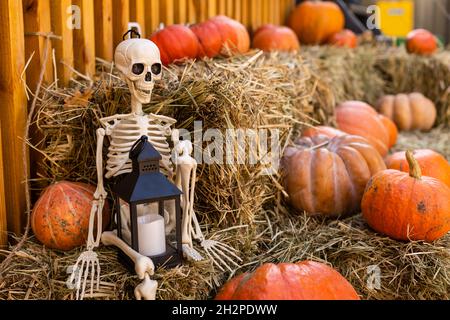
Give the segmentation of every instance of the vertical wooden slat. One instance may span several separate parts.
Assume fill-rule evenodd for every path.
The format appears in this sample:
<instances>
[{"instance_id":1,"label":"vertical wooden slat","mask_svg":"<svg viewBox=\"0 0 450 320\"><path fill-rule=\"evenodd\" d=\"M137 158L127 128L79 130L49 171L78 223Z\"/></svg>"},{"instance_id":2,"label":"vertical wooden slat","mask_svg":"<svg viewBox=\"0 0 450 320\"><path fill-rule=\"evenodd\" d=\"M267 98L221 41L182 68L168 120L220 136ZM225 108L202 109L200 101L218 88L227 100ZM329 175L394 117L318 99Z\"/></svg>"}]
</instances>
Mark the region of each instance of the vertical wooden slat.
<instances>
[{"instance_id":1,"label":"vertical wooden slat","mask_svg":"<svg viewBox=\"0 0 450 320\"><path fill-rule=\"evenodd\" d=\"M209 0L198 0L196 1L197 13L197 21L200 22L207 20L208 1Z\"/></svg>"},{"instance_id":2,"label":"vertical wooden slat","mask_svg":"<svg viewBox=\"0 0 450 320\"><path fill-rule=\"evenodd\" d=\"M28 177L22 159L28 159L28 154L22 154L22 139L26 123L27 113L27 102L24 87L20 77L25 65L22 0L1 0L0 5L0 19L2 27L0 29L0 55L1 59L0 68L0 119L3 143L2 151L4 164L8 166L8 170L4 170L4 181L7 192L5 193L8 225L8 230L18 234L22 232L26 209L25 198L25 187L23 183Z\"/></svg>"},{"instance_id":3,"label":"vertical wooden slat","mask_svg":"<svg viewBox=\"0 0 450 320\"><path fill-rule=\"evenodd\" d=\"M123 35L127 32L128 28L128 24L130 21L130 5L129 0L113 0L113 37L114 45L113 43L114 49L123 39Z\"/></svg>"},{"instance_id":4,"label":"vertical wooden slat","mask_svg":"<svg viewBox=\"0 0 450 320\"><path fill-rule=\"evenodd\" d=\"M197 22L196 15L196 13L195 0L188 0L187 7L187 20L189 23L193 23Z\"/></svg>"},{"instance_id":5,"label":"vertical wooden slat","mask_svg":"<svg viewBox=\"0 0 450 320\"><path fill-rule=\"evenodd\" d=\"M72 75L72 71L66 65L73 67L74 62L73 47L73 33L72 29L67 27L67 21L69 18L68 8L72 5L72 0L51 0L51 19L52 31L63 39L53 41L53 45L55 50L57 74L60 85L67 86Z\"/></svg>"},{"instance_id":6,"label":"vertical wooden slat","mask_svg":"<svg viewBox=\"0 0 450 320\"><path fill-rule=\"evenodd\" d=\"M226 3L226 15L231 18L234 18L233 1L235 0L227 0Z\"/></svg>"},{"instance_id":7,"label":"vertical wooden slat","mask_svg":"<svg viewBox=\"0 0 450 320\"><path fill-rule=\"evenodd\" d=\"M261 7L260 0L251 0L251 13L252 29L255 30L260 26L261 22Z\"/></svg>"},{"instance_id":8,"label":"vertical wooden slat","mask_svg":"<svg viewBox=\"0 0 450 320\"><path fill-rule=\"evenodd\" d=\"M272 20L275 25L280 25L280 1L274 1L273 4Z\"/></svg>"},{"instance_id":9,"label":"vertical wooden slat","mask_svg":"<svg viewBox=\"0 0 450 320\"><path fill-rule=\"evenodd\" d=\"M217 4L216 0L208 0L207 18L210 18L216 16L217 12Z\"/></svg>"},{"instance_id":10,"label":"vertical wooden slat","mask_svg":"<svg viewBox=\"0 0 450 320\"><path fill-rule=\"evenodd\" d=\"M3 158L1 155L2 150L1 127L1 122L0 125L0 248L7 245L7 217L6 204L4 184L4 178L3 174L4 170L3 163Z\"/></svg>"},{"instance_id":11,"label":"vertical wooden slat","mask_svg":"<svg viewBox=\"0 0 450 320\"><path fill-rule=\"evenodd\" d=\"M227 0L217 0L217 14L220 15L225 15L226 13L226 4Z\"/></svg>"},{"instance_id":12,"label":"vertical wooden slat","mask_svg":"<svg viewBox=\"0 0 450 320\"><path fill-rule=\"evenodd\" d=\"M239 21L241 21L242 17L241 16L241 0L234 0L233 7L233 18Z\"/></svg>"},{"instance_id":13,"label":"vertical wooden slat","mask_svg":"<svg viewBox=\"0 0 450 320\"><path fill-rule=\"evenodd\" d=\"M44 57L45 43L46 39L42 36L32 35L29 33L47 33L51 31L50 6L50 0L23 0L24 30L26 34L25 39L25 55L27 60L34 52L33 58L27 69L27 73L28 85L33 92L35 91ZM52 60L48 59L45 70L44 77L44 83L52 83L54 79ZM48 49L49 53L51 53L51 45Z\"/></svg>"},{"instance_id":14,"label":"vertical wooden slat","mask_svg":"<svg viewBox=\"0 0 450 320\"><path fill-rule=\"evenodd\" d=\"M92 0L73 0L73 4L78 6L81 10L81 29L74 29L73 35L74 39L73 45L74 57L74 64L76 69L87 76L92 77L95 73L95 36L94 13L94 4Z\"/></svg>"},{"instance_id":15,"label":"vertical wooden slat","mask_svg":"<svg viewBox=\"0 0 450 320\"><path fill-rule=\"evenodd\" d=\"M261 0L262 13L261 20L261 24L263 24L270 23L269 18L270 14L269 11L269 7L271 0Z\"/></svg>"},{"instance_id":16,"label":"vertical wooden slat","mask_svg":"<svg viewBox=\"0 0 450 320\"><path fill-rule=\"evenodd\" d=\"M146 0L130 0L130 19L131 21L139 23L139 24L141 28L141 35L144 39L146 36L146 23L145 4Z\"/></svg>"},{"instance_id":17,"label":"vertical wooden slat","mask_svg":"<svg viewBox=\"0 0 450 320\"><path fill-rule=\"evenodd\" d=\"M294 8L295 4L295 0L283 0L280 10L281 15L280 16L280 21L282 25L285 25L292 9Z\"/></svg>"},{"instance_id":18,"label":"vertical wooden slat","mask_svg":"<svg viewBox=\"0 0 450 320\"><path fill-rule=\"evenodd\" d=\"M248 28L250 27L250 23L249 4L249 0L243 0L241 4L241 19L243 24Z\"/></svg>"},{"instance_id":19,"label":"vertical wooden slat","mask_svg":"<svg viewBox=\"0 0 450 320\"><path fill-rule=\"evenodd\" d=\"M174 0L165 0L160 2L160 16L161 22L162 22L167 26L174 24Z\"/></svg>"},{"instance_id":20,"label":"vertical wooden slat","mask_svg":"<svg viewBox=\"0 0 450 320\"><path fill-rule=\"evenodd\" d=\"M156 31L159 25L160 21L160 15L159 0L146 0L145 13L146 11L146 31L148 36L149 36L155 31Z\"/></svg>"},{"instance_id":21,"label":"vertical wooden slat","mask_svg":"<svg viewBox=\"0 0 450 320\"><path fill-rule=\"evenodd\" d=\"M96 55L101 58L107 61L113 61L113 54L114 50L113 45L113 19L112 4L112 0L94 0L95 8L94 7L95 14L95 21L96 43Z\"/></svg>"},{"instance_id":22,"label":"vertical wooden slat","mask_svg":"<svg viewBox=\"0 0 450 320\"><path fill-rule=\"evenodd\" d=\"M176 7L175 14L175 23L179 23L184 24L188 22L187 19L187 9L188 1L186 0L176 0L175 3L175 9Z\"/></svg>"}]
</instances>

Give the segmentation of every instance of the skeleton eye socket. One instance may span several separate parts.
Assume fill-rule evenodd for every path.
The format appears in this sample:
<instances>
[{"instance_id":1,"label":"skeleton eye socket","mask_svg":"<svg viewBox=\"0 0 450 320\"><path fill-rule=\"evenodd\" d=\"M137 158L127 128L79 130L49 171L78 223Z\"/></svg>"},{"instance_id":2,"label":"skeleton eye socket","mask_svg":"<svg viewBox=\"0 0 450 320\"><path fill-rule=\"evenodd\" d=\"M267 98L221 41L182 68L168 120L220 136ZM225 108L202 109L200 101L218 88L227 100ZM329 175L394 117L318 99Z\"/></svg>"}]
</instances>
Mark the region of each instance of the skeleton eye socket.
<instances>
[{"instance_id":1,"label":"skeleton eye socket","mask_svg":"<svg viewBox=\"0 0 450 320\"><path fill-rule=\"evenodd\" d=\"M132 69L133 74L137 75L141 75L144 71L145 67L144 64L138 63L137 64L133 64Z\"/></svg>"},{"instance_id":2,"label":"skeleton eye socket","mask_svg":"<svg viewBox=\"0 0 450 320\"><path fill-rule=\"evenodd\" d=\"M156 63L151 66L151 70L154 75L159 75L161 72L162 67L160 63Z\"/></svg>"}]
</instances>

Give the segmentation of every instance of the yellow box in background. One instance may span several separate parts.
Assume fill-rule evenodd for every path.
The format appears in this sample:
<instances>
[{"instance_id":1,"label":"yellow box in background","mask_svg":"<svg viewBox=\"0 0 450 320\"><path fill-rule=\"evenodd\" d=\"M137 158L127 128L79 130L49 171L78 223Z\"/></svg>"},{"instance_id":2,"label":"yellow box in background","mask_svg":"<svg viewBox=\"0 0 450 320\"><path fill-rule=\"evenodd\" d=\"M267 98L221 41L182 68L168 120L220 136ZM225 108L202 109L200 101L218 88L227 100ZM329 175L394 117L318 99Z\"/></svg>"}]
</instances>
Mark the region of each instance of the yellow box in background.
<instances>
[{"instance_id":1,"label":"yellow box in background","mask_svg":"<svg viewBox=\"0 0 450 320\"><path fill-rule=\"evenodd\" d=\"M378 1L377 4L380 10L380 24L381 30L386 36L399 37L405 37L414 27L414 0L404 0L402 1Z\"/></svg>"}]
</instances>

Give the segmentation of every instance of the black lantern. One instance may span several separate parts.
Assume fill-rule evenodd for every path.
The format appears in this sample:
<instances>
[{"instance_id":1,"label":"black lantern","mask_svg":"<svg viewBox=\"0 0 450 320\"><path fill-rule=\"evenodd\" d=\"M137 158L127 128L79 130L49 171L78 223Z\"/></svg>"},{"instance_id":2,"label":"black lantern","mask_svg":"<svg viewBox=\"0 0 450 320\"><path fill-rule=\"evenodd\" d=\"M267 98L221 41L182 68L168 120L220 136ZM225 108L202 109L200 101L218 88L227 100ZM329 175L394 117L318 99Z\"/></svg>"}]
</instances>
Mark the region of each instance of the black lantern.
<instances>
[{"instance_id":1,"label":"black lantern","mask_svg":"<svg viewBox=\"0 0 450 320\"><path fill-rule=\"evenodd\" d=\"M132 162L132 172L128 173L114 186L115 206L117 221L118 236L134 250L152 259L156 267L162 266L173 267L182 263L181 213L180 197L182 192L161 173L159 163L162 158L159 153L148 140L147 136L142 136L134 145L130 151L130 158ZM176 220L174 233L166 235L164 217L165 207L175 211ZM133 262L124 254L120 251L119 256L128 266L133 267ZM124 228L126 222L128 226Z\"/></svg>"}]
</instances>

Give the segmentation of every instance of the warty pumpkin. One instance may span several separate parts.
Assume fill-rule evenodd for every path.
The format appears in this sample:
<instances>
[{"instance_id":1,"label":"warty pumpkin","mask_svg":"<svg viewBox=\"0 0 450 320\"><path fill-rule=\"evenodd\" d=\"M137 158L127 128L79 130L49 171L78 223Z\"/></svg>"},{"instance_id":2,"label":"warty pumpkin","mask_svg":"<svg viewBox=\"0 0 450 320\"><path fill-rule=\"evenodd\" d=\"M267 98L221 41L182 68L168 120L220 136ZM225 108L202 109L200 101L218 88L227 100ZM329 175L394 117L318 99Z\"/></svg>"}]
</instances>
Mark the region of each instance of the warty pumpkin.
<instances>
[{"instance_id":1,"label":"warty pumpkin","mask_svg":"<svg viewBox=\"0 0 450 320\"><path fill-rule=\"evenodd\" d=\"M168 65L174 62L178 62L187 59L193 59L198 56L199 48L199 43L197 38L190 28L180 24L168 26L155 32L150 38L158 47L160 51L161 60L164 65Z\"/></svg>"},{"instance_id":2,"label":"warty pumpkin","mask_svg":"<svg viewBox=\"0 0 450 320\"><path fill-rule=\"evenodd\" d=\"M294 145L286 148L281 163L283 183L291 204L298 210L305 211L311 215L320 215L332 217L347 216L359 212L361 199L367 182L372 175L386 168L384 161L376 149L363 138L358 136L344 135L330 139L322 134L313 137L299 138Z\"/></svg>"},{"instance_id":3,"label":"warty pumpkin","mask_svg":"<svg viewBox=\"0 0 450 320\"><path fill-rule=\"evenodd\" d=\"M436 51L438 46L437 39L432 33L427 30L423 29L416 29L408 33L406 40L406 48L409 53L413 53L421 55L430 55Z\"/></svg>"},{"instance_id":4,"label":"warty pumpkin","mask_svg":"<svg viewBox=\"0 0 450 320\"><path fill-rule=\"evenodd\" d=\"M251 273L245 273L238 276L227 282L216 296L215 300L360 300L359 296L352 286L341 274L330 267L322 263L310 261L303 261L296 263L264 264Z\"/></svg>"},{"instance_id":5,"label":"warty pumpkin","mask_svg":"<svg viewBox=\"0 0 450 320\"><path fill-rule=\"evenodd\" d=\"M397 126L400 131L418 130L427 131L431 129L435 123L437 111L433 102L420 93L415 92L409 94L387 95L379 99L379 100L375 106L378 111L392 120Z\"/></svg>"},{"instance_id":6,"label":"warty pumpkin","mask_svg":"<svg viewBox=\"0 0 450 320\"><path fill-rule=\"evenodd\" d=\"M362 200L362 213L369 226L376 231L397 240L422 240L430 242L443 237L450 229L450 188L439 180L431 177L422 176L420 167L410 150L405 154L411 171L407 173L391 169L382 171L371 178L368 184Z\"/></svg>"},{"instance_id":7,"label":"warty pumpkin","mask_svg":"<svg viewBox=\"0 0 450 320\"><path fill-rule=\"evenodd\" d=\"M420 167L421 171L423 175L435 178L441 181L449 187L450 187L450 165L448 161L440 154L432 150L428 149L419 149L413 151L413 156L417 161ZM388 169L393 169L405 172L409 172L410 168L407 160L405 156L405 152L397 152L389 156L385 160Z\"/></svg>"},{"instance_id":8,"label":"warty pumpkin","mask_svg":"<svg viewBox=\"0 0 450 320\"><path fill-rule=\"evenodd\" d=\"M358 43L358 40L356 35L353 31L346 29L343 30L334 34L328 39L327 43L331 45L339 47L356 48Z\"/></svg>"},{"instance_id":9,"label":"warty pumpkin","mask_svg":"<svg viewBox=\"0 0 450 320\"><path fill-rule=\"evenodd\" d=\"M384 157L388 152L391 141L391 138L387 129L376 111L369 104L359 101L346 101L337 106L336 111L336 121L339 129L349 134L355 135L359 135L367 139L378 151Z\"/></svg>"},{"instance_id":10,"label":"warty pumpkin","mask_svg":"<svg viewBox=\"0 0 450 320\"><path fill-rule=\"evenodd\" d=\"M70 250L85 244L87 239L90 215L92 204L94 197L95 187L84 183L78 183L65 181L61 181L47 187L43 192L34 206L31 217L31 227L37 239L46 246L53 249L64 250ZM108 204L106 201L103 212L103 228L107 227L110 219L110 213Z\"/></svg>"},{"instance_id":11,"label":"warty pumpkin","mask_svg":"<svg viewBox=\"0 0 450 320\"><path fill-rule=\"evenodd\" d=\"M334 34L339 32L344 29L345 21L344 14L338 5L330 1L302 1L292 12L288 21L288 26L294 30L298 37L301 43L308 44L323 44Z\"/></svg>"},{"instance_id":12,"label":"warty pumpkin","mask_svg":"<svg viewBox=\"0 0 450 320\"><path fill-rule=\"evenodd\" d=\"M290 51L294 52L300 50L300 45L297 37L293 30L287 27L283 26L276 26L271 24L267 24L262 26L256 30L253 39L253 43L252 47L266 51Z\"/></svg>"}]
</instances>

